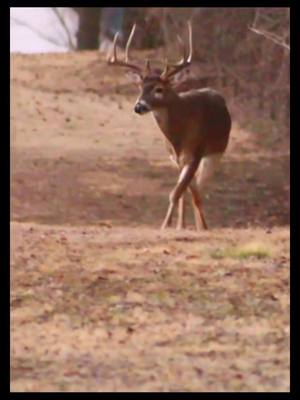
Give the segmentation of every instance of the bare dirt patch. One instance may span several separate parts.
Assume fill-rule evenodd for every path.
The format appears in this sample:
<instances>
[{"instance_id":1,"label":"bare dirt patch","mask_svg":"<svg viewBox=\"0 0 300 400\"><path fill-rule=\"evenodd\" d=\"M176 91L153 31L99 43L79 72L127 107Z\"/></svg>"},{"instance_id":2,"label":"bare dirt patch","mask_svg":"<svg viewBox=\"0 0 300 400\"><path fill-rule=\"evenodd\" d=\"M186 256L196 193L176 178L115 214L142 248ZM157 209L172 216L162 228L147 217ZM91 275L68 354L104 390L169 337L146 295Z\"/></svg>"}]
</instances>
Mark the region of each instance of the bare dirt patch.
<instances>
[{"instance_id":1,"label":"bare dirt patch","mask_svg":"<svg viewBox=\"0 0 300 400\"><path fill-rule=\"evenodd\" d=\"M182 232L157 230L166 210L169 192L176 179L176 171L168 159L161 135L150 117L141 118L131 112L136 92L118 69L108 69L96 52L11 57L11 66L12 221L11 276L11 391L289 391L289 152L279 143L270 144L272 139L243 130L235 124L227 153L205 199L207 220L212 230L198 234L193 230L191 209L189 216L189 229Z\"/></svg>"}]
</instances>

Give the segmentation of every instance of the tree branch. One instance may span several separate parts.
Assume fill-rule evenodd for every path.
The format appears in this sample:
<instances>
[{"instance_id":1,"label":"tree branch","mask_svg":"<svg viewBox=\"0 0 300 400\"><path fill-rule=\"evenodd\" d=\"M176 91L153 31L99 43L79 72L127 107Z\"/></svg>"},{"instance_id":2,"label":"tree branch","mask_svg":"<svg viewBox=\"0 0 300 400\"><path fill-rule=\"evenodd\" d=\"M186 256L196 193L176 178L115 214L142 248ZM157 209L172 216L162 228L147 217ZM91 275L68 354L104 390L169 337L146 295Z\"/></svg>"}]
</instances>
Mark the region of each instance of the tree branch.
<instances>
[{"instance_id":1,"label":"tree branch","mask_svg":"<svg viewBox=\"0 0 300 400\"><path fill-rule=\"evenodd\" d=\"M68 47L72 50L76 50L76 47L72 39L72 37L68 28L66 22L63 17L59 12L58 9L53 7L52 10L53 12L56 16L65 32L67 37L68 43Z\"/></svg>"},{"instance_id":2,"label":"tree branch","mask_svg":"<svg viewBox=\"0 0 300 400\"><path fill-rule=\"evenodd\" d=\"M263 36L274 43L283 47L290 51L290 45L287 44L281 37L270 32L266 31L262 29L258 29L253 27L249 27L249 30L259 35Z\"/></svg>"},{"instance_id":3,"label":"tree branch","mask_svg":"<svg viewBox=\"0 0 300 400\"><path fill-rule=\"evenodd\" d=\"M44 34L44 33L35 28L26 22L18 19L19 18L11 17L12 21L13 21L20 26L24 26L29 29L40 37L47 41L60 47L65 47L65 44L63 44L60 42L55 40L54 38Z\"/></svg>"},{"instance_id":4,"label":"tree branch","mask_svg":"<svg viewBox=\"0 0 300 400\"><path fill-rule=\"evenodd\" d=\"M263 36L274 43L283 47L290 51L290 45L285 42L285 38L287 37L288 30L283 38L269 31L262 29L258 29L257 27L257 23L259 16L260 11L257 7L255 11L254 19L251 26L248 27L251 31L259 35Z\"/></svg>"}]
</instances>

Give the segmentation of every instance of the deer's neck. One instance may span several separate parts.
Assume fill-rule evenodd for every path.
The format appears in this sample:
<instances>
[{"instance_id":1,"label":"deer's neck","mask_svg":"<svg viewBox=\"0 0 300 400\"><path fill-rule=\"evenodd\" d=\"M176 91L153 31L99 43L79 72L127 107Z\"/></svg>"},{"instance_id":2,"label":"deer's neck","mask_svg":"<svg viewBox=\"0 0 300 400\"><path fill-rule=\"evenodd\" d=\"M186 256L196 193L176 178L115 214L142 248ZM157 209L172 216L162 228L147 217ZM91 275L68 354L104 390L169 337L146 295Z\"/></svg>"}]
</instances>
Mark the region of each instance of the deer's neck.
<instances>
[{"instance_id":1,"label":"deer's neck","mask_svg":"<svg viewBox=\"0 0 300 400\"><path fill-rule=\"evenodd\" d=\"M164 134L164 135L168 137L169 131L169 118L170 120L169 112L168 108L159 108L157 109L152 111L152 114L156 122L160 129Z\"/></svg>"},{"instance_id":2,"label":"deer's neck","mask_svg":"<svg viewBox=\"0 0 300 400\"><path fill-rule=\"evenodd\" d=\"M180 123L180 119L178 119L178 110L180 110L176 101L177 99L167 107L158 108L152 111L152 114L157 124L164 135L176 150L180 144L182 140L182 136L183 132L182 127Z\"/></svg>"}]
</instances>

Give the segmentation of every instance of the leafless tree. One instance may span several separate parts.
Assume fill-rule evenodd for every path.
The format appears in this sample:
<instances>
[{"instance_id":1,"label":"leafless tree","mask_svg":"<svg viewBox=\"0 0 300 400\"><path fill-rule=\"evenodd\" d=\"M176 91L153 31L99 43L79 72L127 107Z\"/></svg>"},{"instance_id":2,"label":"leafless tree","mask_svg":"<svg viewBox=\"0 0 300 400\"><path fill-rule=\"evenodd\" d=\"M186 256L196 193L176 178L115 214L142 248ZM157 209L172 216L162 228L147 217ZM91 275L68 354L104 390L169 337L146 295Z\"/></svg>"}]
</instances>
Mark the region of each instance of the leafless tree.
<instances>
[{"instance_id":1,"label":"leafless tree","mask_svg":"<svg viewBox=\"0 0 300 400\"><path fill-rule=\"evenodd\" d=\"M76 48L75 42L72 34L71 33L70 28L66 20L66 14L71 11L68 9L51 8L52 12L56 17L59 23L59 26L62 27L63 31L66 35L61 35L60 33L56 33L55 36L47 34L26 21L15 17L11 17L12 22L20 26L24 26L33 32L38 36L48 42L60 47L72 50L75 50Z\"/></svg>"},{"instance_id":2,"label":"leafless tree","mask_svg":"<svg viewBox=\"0 0 300 400\"><path fill-rule=\"evenodd\" d=\"M66 35L68 48L71 50L76 50L76 46L74 38L71 32L70 31L70 27L69 27L65 17L65 14L58 8L52 8L52 10L54 14L57 18Z\"/></svg>"},{"instance_id":3,"label":"leafless tree","mask_svg":"<svg viewBox=\"0 0 300 400\"><path fill-rule=\"evenodd\" d=\"M286 23L279 25L277 20L274 24L274 19L266 18L267 16L261 12L261 8L256 8L254 19L252 24L249 28L251 31L259 35L261 35L267 39L283 47L288 50L290 50L289 38L290 36L289 28L290 22L290 8L284 10L286 15ZM264 20L268 22L269 29L264 28L261 24L259 24L260 20ZM278 31L278 24L281 31L281 34L271 31L272 28L276 27L277 24L277 29Z\"/></svg>"}]
</instances>

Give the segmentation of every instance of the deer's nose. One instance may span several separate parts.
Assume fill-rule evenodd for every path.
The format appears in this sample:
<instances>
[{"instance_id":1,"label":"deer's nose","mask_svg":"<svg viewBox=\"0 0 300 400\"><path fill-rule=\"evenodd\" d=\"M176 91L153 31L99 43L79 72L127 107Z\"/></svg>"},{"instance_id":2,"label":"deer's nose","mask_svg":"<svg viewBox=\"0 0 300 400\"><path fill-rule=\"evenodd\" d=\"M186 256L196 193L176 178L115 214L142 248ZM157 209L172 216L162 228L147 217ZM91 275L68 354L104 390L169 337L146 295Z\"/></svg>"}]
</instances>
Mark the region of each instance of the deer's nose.
<instances>
[{"instance_id":1,"label":"deer's nose","mask_svg":"<svg viewBox=\"0 0 300 400\"><path fill-rule=\"evenodd\" d=\"M140 102L137 102L134 108L134 111L139 114L143 114L150 111L150 109L148 105L144 102L142 101L138 101Z\"/></svg>"}]
</instances>

